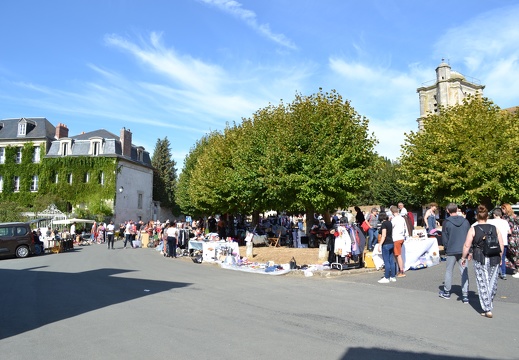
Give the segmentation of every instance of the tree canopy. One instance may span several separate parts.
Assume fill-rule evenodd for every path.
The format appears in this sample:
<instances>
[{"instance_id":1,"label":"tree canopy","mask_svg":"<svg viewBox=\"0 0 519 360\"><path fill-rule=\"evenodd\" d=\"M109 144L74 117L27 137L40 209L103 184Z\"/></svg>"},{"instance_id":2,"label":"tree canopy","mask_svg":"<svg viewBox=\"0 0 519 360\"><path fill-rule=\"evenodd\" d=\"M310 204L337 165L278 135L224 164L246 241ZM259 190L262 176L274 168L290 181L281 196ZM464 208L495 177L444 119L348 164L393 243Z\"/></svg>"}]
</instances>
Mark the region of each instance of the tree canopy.
<instances>
[{"instance_id":1,"label":"tree canopy","mask_svg":"<svg viewBox=\"0 0 519 360\"><path fill-rule=\"evenodd\" d=\"M258 111L239 125L228 125L222 133L214 132L198 143L186 157L177 190L177 196L183 211L207 213L244 212L271 210L292 210L313 209L323 212L341 206L347 206L355 202L360 191L368 184L371 167L376 157L374 150L376 141L373 135L368 133L368 120L357 113L350 104L334 91L327 93L320 92L310 96L297 95L291 104L270 105Z\"/></svg>"},{"instance_id":2,"label":"tree canopy","mask_svg":"<svg viewBox=\"0 0 519 360\"><path fill-rule=\"evenodd\" d=\"M423 131L412 132L406 135L401 162L402 182L411 188L414 193L423 195L425 201L436 201L440 203L457 202L455 203L476 204L481 203L494 204L499 201L514 202L519 199L519 113L505 112L486 98L468 97L460 105L441 109L439 115L431 115L425 119Z\"/></svg>"}]
</instances>

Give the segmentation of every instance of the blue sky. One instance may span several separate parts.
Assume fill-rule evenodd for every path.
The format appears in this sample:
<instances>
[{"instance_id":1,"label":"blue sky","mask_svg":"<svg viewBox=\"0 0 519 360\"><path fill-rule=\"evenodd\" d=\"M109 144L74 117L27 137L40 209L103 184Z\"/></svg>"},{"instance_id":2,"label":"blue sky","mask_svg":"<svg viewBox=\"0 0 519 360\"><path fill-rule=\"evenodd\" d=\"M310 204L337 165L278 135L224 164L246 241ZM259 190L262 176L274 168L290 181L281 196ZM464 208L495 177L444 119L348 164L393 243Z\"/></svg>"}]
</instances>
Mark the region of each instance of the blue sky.
<instances>
[{"instance_id":1,"label":"blue sky","mask_svg":"<svg viewBox=\"0 0 519 360\"><path fill-rule=\"evenodd\" d=\"M122 126L132 130L134 143L152 152L158 138L168 137L177 167L182 167L185 156L198 139L211 130L222 130L227 122L239 122L270 103L291 102L298 91L304 95L335 89L361 114L370 120L370 129L379 140L376 152L392 159L398 158L405 133L416 129L419 112L417 88L425 82L435 79L435 69L444 57L455 71L477 79L486 86L483 94L503 108L519 105L519 0L456 0L444 5L435 1L395 0L149 0L52 0L46 1L12 0L0 2L0 118L45 117L55 125L61 122L68 126L72 135L103 128L118 135Z\"/></svg>"}]
</instances>

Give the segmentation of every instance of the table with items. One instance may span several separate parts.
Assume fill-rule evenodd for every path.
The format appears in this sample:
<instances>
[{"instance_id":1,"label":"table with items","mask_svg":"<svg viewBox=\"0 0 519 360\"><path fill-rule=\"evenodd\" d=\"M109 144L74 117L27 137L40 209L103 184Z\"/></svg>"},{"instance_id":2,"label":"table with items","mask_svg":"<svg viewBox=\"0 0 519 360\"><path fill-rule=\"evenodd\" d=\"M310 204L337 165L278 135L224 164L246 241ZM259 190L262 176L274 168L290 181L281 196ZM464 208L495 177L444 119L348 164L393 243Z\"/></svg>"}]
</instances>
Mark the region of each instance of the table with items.
<instances>
[{"instance_id":1,"label":"table with items","mask_svg":"<svg viewBox=\"0 0 519 360\"><path fill-rule=\"evenodd\" d=\"M437 238L417 237L409 237L404 243L402 249L402 256L404 264L404 270L417 269L438 265L440 262L440 256ZM378 251L378 246L375 246L372 256L374 265L377 270L383 267L384 264L381 252Z\"/></svg>"},{"instance_id":2,"label":"table with items","mask_svg":"<svg viewBox=\"0 0 519 360\"><path fill-rule=\"evenodd\" d=\"M205 262L209 262L224 261L226 256L239 256L239 245L237 242L221 241L208 241L190 240L188 243L188 249L191 255L194 251L198 251L202 253L202 260Z\"/></svg>"}]
</instances>

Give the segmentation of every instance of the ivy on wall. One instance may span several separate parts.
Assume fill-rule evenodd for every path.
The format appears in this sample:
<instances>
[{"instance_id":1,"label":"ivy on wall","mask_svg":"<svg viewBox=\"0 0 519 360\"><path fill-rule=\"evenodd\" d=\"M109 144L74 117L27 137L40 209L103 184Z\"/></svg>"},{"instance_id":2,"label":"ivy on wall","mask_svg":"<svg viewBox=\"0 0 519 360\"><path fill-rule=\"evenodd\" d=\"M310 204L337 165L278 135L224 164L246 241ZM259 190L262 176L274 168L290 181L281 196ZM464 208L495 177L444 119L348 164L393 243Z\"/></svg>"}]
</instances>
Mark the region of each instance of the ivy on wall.
<instances>
[{"instance_id":1,"label":"ivy on wall","mask_svg":"<svg viewBox=\"0 0 519 360\"><path fill-rule=\"evenodd\" d=\"M22 150L22 163L16 163L18 147L12 146L5 147L5 163L0 165L0 175L3 179L3 190L0 194L0 202L14 201L26 207L31 208L39 198L49 195L56 197L74 206L82 203L93 210L101 209L103 213L107 214L106 202L114 199L115 193L116 177L118 170L118 159L114 157L93 157L89 156L45 158L46 150L42 144L39 163L33 162L35 148L33 143L24 143ZM31 191L31 186L34 174L38 176L38 191ZM19 191L14 191L14 176L20 177L20 184Z\"/></svg>"}]
</instances>

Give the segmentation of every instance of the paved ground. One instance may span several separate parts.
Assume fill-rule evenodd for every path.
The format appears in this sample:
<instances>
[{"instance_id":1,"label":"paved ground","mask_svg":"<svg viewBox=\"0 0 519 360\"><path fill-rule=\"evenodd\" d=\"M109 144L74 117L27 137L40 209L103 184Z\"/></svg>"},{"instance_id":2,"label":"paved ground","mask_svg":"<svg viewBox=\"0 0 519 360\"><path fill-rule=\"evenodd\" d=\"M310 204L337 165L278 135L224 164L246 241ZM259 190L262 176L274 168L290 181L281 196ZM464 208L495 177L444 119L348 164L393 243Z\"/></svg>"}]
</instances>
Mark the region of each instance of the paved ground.
<instances>
[{"instance_id":1,"label":"paved ground","mask_svg":"<svg viewBox=\"0 0 519 360\"><path fill-rule=\"evenodd\" d=\"M312 277L257 275L225 270L208 264L197 265L186 259L165 259L152 249L107 250L102 244L77 248L73 252L22 259L0 260L0 305L0 357L4 359L274 359L518 359L519 280L511 279L499 283L493 319L481 318L477 296L472 285L470 305L464 305L454 297L449 300L439 299L437 294L442 282L444 265L407 273L407 277L389 285L377 284L382 273L359 271L330 276L325 272ZM459 284L459 274L455 275L454 284ZM459 293L459 285L452 290Z\"/></svg>"}]
</instances>

